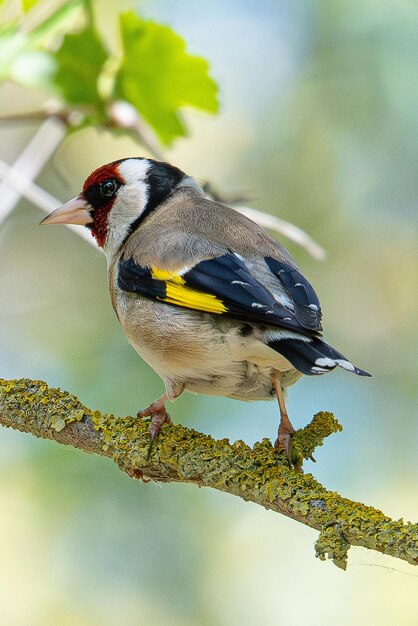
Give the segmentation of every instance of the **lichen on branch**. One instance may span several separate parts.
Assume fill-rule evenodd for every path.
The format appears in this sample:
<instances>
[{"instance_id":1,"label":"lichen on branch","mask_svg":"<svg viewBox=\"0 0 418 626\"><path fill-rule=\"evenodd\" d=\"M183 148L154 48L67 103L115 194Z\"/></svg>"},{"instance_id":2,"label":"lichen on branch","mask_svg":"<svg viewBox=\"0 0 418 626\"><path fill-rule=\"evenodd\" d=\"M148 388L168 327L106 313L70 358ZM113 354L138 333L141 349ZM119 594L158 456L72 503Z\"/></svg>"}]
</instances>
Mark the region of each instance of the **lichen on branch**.
<instances>
[{"instance_id":1,"label":"lichen on branch","mask_svg":"<svg viewBox=\"0 0 418 626\"><path fill-rule=\"evenodd\" d=\"M65 391L49 388L45 382L26 379L14 380L0 380L0 424L113 459L122 470L132 477L163 482L186 482L209 487L235 495L287 516L319 531L319 537L315 545L316 555L321 559L330 558L339 567L346 569L348 551L351 545L361 546L387 554L418 566L418 525L392 520L377 509L344 498L337 493L328 491L310 474L304 474L289 467L286 457L275 450L267 438L250 448L242 440L231 444L227 439L218 440L180 425L166 425L150 453L149 423L134 417L117 417L88 409L74 396ZM332 433L342 429L332 413L321 412L316 414L310 424L294 434L293 445L298 461L311 457L315 449Z\"/></svg>"}]
</instances>

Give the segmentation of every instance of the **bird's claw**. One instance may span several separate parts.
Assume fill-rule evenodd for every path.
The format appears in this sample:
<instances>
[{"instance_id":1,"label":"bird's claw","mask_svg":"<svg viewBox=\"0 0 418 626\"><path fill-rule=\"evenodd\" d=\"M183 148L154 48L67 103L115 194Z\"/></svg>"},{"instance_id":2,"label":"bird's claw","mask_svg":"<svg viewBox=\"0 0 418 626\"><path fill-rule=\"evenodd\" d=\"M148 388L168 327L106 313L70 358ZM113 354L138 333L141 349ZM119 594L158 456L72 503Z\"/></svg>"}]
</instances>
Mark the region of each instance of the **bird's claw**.
<instances>
[{"instance_id":1,"label":"bird's claw","mask_svg":"<svg viewBox=\"0 0 418 626\"><path fill-rule=\"evenodd\" d=\"M167 423L172 425L172 421L163 403L163 405L157 402L152 404L148 407L138 412L137 417L144 419L151 417L150 436L151 439L147 457L149 459L154 441L159 436L162 426Z\"/></svg>"},{"instance_id":2,"label":"bird's claw","mask_svg":"<svg viewBox=\"0 0 418 626\"><path fill-rule=\"evenodd\" d=\"M301 466L299 461L293 457L298 456L293 453L292 439L293 435L296 431L291 424L285 425L281 420L278 431L278 436L275 442L274 447L278 450L282 450L285 452L289 465L300 471Z\"/></svg>"},{"instance_id":3,"label":"bird's claw","mask_svg":"<svg viewBox=\"0 0 418 626\"><path fill-rule=\"evenodd\" d=\"M279 428L278 436L275 442L274 447L279 450L284 450L287 458L290 464L292 465L292 437L293 433L288 431L284 431L284 428L281 433Z\"/></svg>"}]
</instances>

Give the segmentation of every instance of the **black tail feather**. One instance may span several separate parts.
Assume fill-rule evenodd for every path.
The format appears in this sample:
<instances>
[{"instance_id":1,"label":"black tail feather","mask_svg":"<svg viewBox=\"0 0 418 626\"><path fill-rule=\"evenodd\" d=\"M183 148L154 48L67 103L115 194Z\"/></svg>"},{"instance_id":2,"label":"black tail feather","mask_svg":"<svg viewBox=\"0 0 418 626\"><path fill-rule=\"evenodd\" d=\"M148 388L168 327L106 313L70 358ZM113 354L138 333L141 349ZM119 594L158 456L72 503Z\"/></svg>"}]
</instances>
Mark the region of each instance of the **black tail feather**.
<instances>
[{"instance_id":1,"label":"black tail feather","mask_svg":"<svg viewBox=\"0 0 418 626\"><path fill-rule=\"evenodd\" d=\"M286 338L273 341L267 345L281 354L299 371L307 375L319 375L330 371L339 366L360 376L371 376L369 373L353 365L349 360L319 337L314 337L310 339L302 338Z\"/></svg>"}]
</instances>

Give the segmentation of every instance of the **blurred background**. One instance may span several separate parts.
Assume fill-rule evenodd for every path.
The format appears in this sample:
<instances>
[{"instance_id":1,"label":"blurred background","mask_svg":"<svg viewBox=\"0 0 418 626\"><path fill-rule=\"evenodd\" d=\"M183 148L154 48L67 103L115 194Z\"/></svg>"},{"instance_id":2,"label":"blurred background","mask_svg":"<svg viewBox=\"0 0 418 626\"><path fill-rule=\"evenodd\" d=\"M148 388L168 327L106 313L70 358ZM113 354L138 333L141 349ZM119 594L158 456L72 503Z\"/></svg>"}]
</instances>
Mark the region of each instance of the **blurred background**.
<instances>
[{"instance_id":1,"label":"blurred background","mask_svg":"<svg viewBox=\"0 0 418 626\"><path fill-rule=\"evenodd\" d=\"M295 426L304 426L318 410L332 410L345 428L316 452L317 466L305 465L327 488L379 508L392 517L417 521L418 231L418 5L407 0L303 1L146 0L118 4L174 28L186 40L189 51L207 58L220 89L220 114L214 117L194 110L184 112L190 135L164 151L165 158L202 181L209 181L226 197L246 197L246 203L303 227L328 251L325 261L314 260L302 249L281 238L317 290L323 305L325 337L359 366L373 373L373 379L360 379L341 371L319 378L305 378L289 391L288 409ZM184 485L143 484L129 479L109 461L4 429L0 433L0 617L3 625L183 625L368 624L408 626L418 623L418 569L360 548L351 548L347 572L315 559L313 546L317 533L293 521L221 493ZM113 313L108 296L104 255L66 228L37 228L44 213L23 199L0 228L0 373L3 378L32 377L73 392L91 409L130 415L160 395L164 385L129 345ZM43 170L37 182L63 202L76 195L89 171L110 160L147 153L135 141L107 132L90 129L69 135ZM279 414L274 403L247 403L184 394L170 409L173 420L219 437L252 442L275 435ZM0 158L11 164L35 133L37 123L0 125ZM0 91L0 115L37 109L44 93L4 83ZM110 39L115 36L110 3L98 0L93 7Z\"/></svg>"}]
</instances>

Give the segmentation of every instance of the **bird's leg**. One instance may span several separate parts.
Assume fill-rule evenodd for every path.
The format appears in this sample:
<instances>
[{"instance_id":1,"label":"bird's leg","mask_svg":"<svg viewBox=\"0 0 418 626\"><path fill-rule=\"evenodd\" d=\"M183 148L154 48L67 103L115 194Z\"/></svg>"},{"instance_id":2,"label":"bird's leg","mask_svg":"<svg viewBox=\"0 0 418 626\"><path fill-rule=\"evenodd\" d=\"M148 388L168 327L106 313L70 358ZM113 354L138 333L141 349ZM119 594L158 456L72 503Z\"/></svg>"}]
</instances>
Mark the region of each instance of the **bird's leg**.
<instances>
[{"instance_id":1,"label":"bird's leg","mask_svg":"<svg viewBox=\"0 0 418 626\"><path fill-rule=\"evenodd\" d=\"M146 408L137 413L137 417L144 418L151 417L151 426L150 431L151 439L151 443L148 455L150 454L153 442L159 435L162 427L165 423L172 424L172 421L166 409L165 404L169 399L172 400L176 399L184 390L184 384L174 389L170 387L169 394L165 393L158 399Z\"/></svg>"},{"instance_id":2,"label":"bird's leg","mask_svg":"<svg viewBox=\"0 0 418 626\"><path fill-rule=\"evenodd\" d=\"M278 430L278 436L275 442L275 448L284 449L286 452L287 458L291 464L292 450L291 438L295 430L289 418L286 410L281 382L281 374L278 370L273 370L272 383L275 390L278 401L280 413L280 422Z\"/></svg>"}]
</instances>

